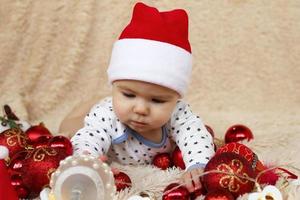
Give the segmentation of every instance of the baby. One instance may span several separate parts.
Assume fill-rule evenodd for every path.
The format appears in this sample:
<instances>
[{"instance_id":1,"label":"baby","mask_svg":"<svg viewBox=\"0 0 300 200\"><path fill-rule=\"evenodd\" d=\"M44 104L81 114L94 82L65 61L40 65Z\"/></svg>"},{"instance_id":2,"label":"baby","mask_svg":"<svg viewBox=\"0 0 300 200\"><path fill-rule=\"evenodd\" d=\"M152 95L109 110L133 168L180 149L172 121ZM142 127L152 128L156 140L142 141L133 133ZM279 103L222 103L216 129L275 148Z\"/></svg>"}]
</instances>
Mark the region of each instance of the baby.
<instances>
[{"instance_id":1,"label":"baby","mask_svg":"<svg viewBox=\"0 0 300 200\"><path fill-rule=\"evenodd\" d=\"M214 153L213 139L198 116L193 114L188 104L181 100L187 88L192 68L192 60L191 49L188 38L188 17L186 11L179 9L160 13L156 8L150 7L142 3L136 3L131 21L125 28L113 47L110 63L107 71L109 80L112 85L112 97L107 97L94 106L85 118L85 124L71 139L75 154L89 153L96 156L106 155L110 161L115 161L127 165L137 165L150 164L154 156L160 153L170 153L177 144L182 153L186 168L183 178L184 183L190 192L202 187L198 176Z\"/></svg>"}]
</instances>

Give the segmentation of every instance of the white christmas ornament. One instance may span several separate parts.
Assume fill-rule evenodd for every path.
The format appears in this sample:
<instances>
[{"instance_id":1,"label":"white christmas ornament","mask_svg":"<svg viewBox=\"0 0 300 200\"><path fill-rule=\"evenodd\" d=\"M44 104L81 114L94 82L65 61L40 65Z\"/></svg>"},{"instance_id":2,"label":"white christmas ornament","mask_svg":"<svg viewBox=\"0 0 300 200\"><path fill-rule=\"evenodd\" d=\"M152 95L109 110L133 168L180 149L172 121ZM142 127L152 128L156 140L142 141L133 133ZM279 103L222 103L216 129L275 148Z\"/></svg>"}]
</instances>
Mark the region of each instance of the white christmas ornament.
<instances>
[{"instance_id":1,"label":"white christmas ornament","mask_svg":"<svg viewBox=\"0 0 300 200\"><path fill-rule=\"evenodd\" d=\"M4 159L8 157L9 152L7 148L7 147L0 145L0 159Z\"/></svg>"},{"instance_id":2,"label":"white christmas ornament","mask_svg":"<svg viewBox=\"0 0 300 200\"><path fill-rule=\"evenodd\" d=\"M89 155L81 155L79 156L70 156L60 162L60 165L54 173L52 174L50 182L50 186L52 189L49 195L50 199L61 200L92 200L110 200L114 197L116 190L113 174L109 166L101 161L97 158Z\"/></svg>"},{"instance_id":3,"label":"white christmas ornament","mask_svg":"<svg viewBox=\"0 0 300 200\"><path fill-rule=\"evenodd\" d=\"M269 199L276 200L282 200L282 195L278 188L274 187L276 186L268 185L260 192L250 193L248 197L248 200L271 200Z\"/></svg>"},{"instance_id":4,"label":"white christmas ornament","mask_svg":"<svg viewBox=\"0 0 300 200\"><path fill-rule=\"evenodd\" d=\"M51 192L50 188L47 187L43 189L40 193L40 199L43 200L48 200L49 198L50 190Z\"/></svg>"}]
</instances>

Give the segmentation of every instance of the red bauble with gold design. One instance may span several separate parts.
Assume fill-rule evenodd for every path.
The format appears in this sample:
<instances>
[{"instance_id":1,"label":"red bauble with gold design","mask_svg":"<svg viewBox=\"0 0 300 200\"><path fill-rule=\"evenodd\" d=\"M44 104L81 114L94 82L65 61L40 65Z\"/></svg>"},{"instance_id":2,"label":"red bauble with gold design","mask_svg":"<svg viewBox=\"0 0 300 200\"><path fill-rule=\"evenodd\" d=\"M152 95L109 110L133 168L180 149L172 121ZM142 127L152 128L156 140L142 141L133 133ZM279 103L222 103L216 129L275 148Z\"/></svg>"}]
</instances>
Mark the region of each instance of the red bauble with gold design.
<instances>
[{"instance_id":1,"label":"red bauble with gold design","mask_svg":"<svg viewBox=\"0 0 300 200\"><path fill-rule=\"evenodd\" d=\"M174 166L181 168L183 171L185 168L185 163L184 163L181 151L177 145L176 147L172 153L172 156L171 156L173 164L174 164Z\"/></svg>"},{"instance_id":2,"label":"red bauble with gold design","mask_svg":"<svg viewBox=\"0 0 300 200\"><path fill-rule=\"evenodd\" d=\"M237 124L228 128L225 134L225 143L235 142L239 142L243 140L245 140L249 141L254 138L252 132L247 126L241 124Z\"/></svg>"},{"instance_id":3,"label":"red bauble with gold design","mask_svg":"<svg viewBox=\"0 0 300 200\"><path fill-rule=\"evenodd\" d=\"M29 193L28 198L33 198L37 197L42 189L49 184L50 178L52 173L56 170L59 165L59 162L66 157L66 153L60 152L56 149L51 147L41 147L33 150L29 152L24 160L23 160L21 168L18 170L22 177L22 181L24 186L30 190Z\"/></svg>"},{"instance_id":4,"label":"red bauble with gold design","mask_svg":"<svg viewBox=\"0 0 300 200\"><path fill-rule=\"evenodd\" d=\"M216 154L218 154L226 152L232 152L240 155L250 162L253 169L258 173L261 171L266 169L266 167L259 161L257 156L250 148L243 144L236 142L231 142L220 147L216 152Z\"/></svg>"},{"instance_id":5,"label":"red bauble with gold design","mask_svg":"<svg viewBox=\"0 0 300 200\"><path fill-rule=\"evenodd\" d=\"M10 158L14 156L17 153L26 149L28 142L28 138L27 136L21 129L17 128L12 128L2 132L0 135L0 145L6 146L8 148L9 152L9 156Z\"/></svg>"},{"instance_id":6,"label":"red bauble with gold design","mask_svg":"<svg viewBox=\"0 0 300 200\"><path fill-rule=\"evenodd\" d=\"M208 192L212 190L226 190L232 194L235 198L241 195L252 191L254 187L254 182L250 180L255 178L255 173L250 164L244 157L238 154L230 152L226 152L218 154L211 158L211 160L207 164L204 171L206 172L213 171L203 176L203 183ZM214 171L218 171L222 173L212 172Z\"/></svg>"}]
</instances>

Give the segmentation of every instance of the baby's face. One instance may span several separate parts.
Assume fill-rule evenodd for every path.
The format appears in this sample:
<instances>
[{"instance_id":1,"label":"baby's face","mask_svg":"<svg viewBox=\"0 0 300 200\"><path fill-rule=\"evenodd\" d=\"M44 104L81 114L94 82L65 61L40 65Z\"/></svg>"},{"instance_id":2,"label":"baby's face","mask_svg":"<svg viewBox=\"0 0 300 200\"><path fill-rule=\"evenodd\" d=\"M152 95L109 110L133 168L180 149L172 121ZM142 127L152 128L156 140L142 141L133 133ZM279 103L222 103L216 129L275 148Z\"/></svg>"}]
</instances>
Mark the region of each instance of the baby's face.
<instances>
[{"instance_id":1,"label":"baby's face","mask_svg":"<svg viewBox=\"0 0 300 200\"><path fill-rule=\"evenodd\" d=\"M128 126L132 129L141 134L144 133L148 133L152 131L156 131L168 122L174 109L179 96L177 92L168 88L146 82L130 80L118 80L113 83L113 104L114 110L116 114L120 121Z\"/></svg>"}]
</instances>

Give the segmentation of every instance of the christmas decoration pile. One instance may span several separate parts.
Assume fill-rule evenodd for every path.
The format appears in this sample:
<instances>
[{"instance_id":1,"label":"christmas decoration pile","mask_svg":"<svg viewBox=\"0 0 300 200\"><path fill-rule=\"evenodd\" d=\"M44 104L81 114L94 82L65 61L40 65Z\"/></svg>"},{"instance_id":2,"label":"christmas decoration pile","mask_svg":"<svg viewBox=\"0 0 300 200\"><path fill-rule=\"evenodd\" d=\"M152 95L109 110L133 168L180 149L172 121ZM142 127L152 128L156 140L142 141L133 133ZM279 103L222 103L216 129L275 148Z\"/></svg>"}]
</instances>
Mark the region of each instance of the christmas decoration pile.
<instances>
[{"instance_id":1,"label":"christmas decoration pile","mask_svg":"<svg viewBox=\"0 0 300 200\"><path fill-rule=\"evenodd\" d=\"M224 139L225 143L217 146L215 143L216 151L214 156L210 159L205 168L203 174L200 178L202 184L202 188L190 194L183 184L172 183L165 188L162 200L193 200L203 195L205 200L236 200L240 195L249 194L249 199L254 200L265 199L282 200L282 196L278 188L275 187L276 182L283 174L287 174L287 181L299 178L296 175L285 169L280 167L268 168L260 161L258 157L250 148L243 144L243 141L249 141L254 139L252 132L249 128L244 125L239 124L231 126L226 132ZM154 158L153 163L156 167L163 169L174 166L178 167L184 170L185 168L180 149L177 146L170 156L163 154L158 155ZM213 129L206 125L207 130L214 136Z\"/></svg>"},{"instance_id":2,"label":"christmas decoration pile","mask_svg":"<svg viewBox=\"0 0 300 200\"><path fill-rule=\"evenodd\" d=\"M4 105L4 116L0 118L0 151L1 177L10 183L5 185L5 190L10 193L10 199L22 198L29 199L38 197L43 189L48 197L51 192L43 188L48 188L50 180L52 181L51 188L56 188L53 182L61 180L61 174L68 169L72 169L80 163L84 166L88 163L92 163L90 169L94 169L100 176L103 187L110 190L110 196L113 196L114 190L120 191L126 188L130 188L132 183L130 178L125 172L120 172L113 174L107 164L96 161L96 158L80 157L70 156L73 154L72 147L69 139L63 136L53 136L49 130L41 123L37 125L31 125L25 121L21 121L12 111L8 105ZM282 196L279 190L275 185L278 179L284 176L287 182L298 178L295 174L281 167L268 168L261 162L256 154L242 142L255 139L251 130L244 125L238 124L228 128L225 134L224 142L217 139L213 130L210 126L206 125L208 131L214 139L216 153L205 166L204 172L199 178L202 184L202 188L190 193L184 185L179 183L170 183L163 192L162 200L194 200L200 198L206 200L236 200L240 195L249 194L248 200L270 199L275 200L282 200ZM162 153L155 156L152 161L153 165L163 170L173 167L177 167L185 171L185 166L180 149L177 145L171 153ZM154 196L143 193L144 194L131 196L130 200L154 200ZM108 178L101 179L104 177L112 177L113 181L109 178L110 181L105 182ZM0 191L0 196L4 193ZM3 150L3 147L8 150Z\"/></svg>"},{"instance_id":3,"label":"christmas decoration pile","mask_svg":"<svg viewBox=\"0 0 300 200\"><path fill-rule=\"evenodd\" d=\"M6 168L11 181L11 184L15 190L19 198L35 198L39 196L40 192L44 187L48 186L51 174L56 170L59 165L59 162L73 153L71 143L69 139L63 136L53 136L47 128L42 124L31 126L27 121L20 121L18 117L14 114L8 105L4 105L4 116L0 118L1 122L0 145L6 147L8 150L8 155L5 159Z\"/></svg>"}]
</instances>

